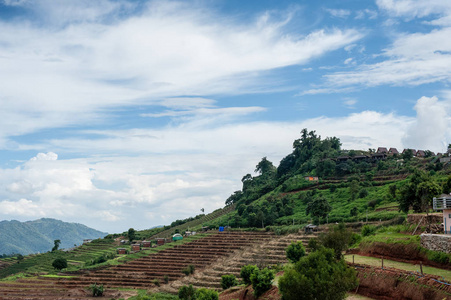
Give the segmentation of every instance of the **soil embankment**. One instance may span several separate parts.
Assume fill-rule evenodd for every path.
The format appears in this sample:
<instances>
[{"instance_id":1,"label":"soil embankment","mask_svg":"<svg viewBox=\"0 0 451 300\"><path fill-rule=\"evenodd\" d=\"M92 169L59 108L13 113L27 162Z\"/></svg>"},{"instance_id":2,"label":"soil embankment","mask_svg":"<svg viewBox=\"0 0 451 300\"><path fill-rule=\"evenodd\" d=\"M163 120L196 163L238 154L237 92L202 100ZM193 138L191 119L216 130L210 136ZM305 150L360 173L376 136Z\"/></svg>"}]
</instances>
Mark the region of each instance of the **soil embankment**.
<instances>
[{"instance_id":1,"label":"soil embankment","mask_svg":"<svg viewBox=\"0 0 451 300\"><path fill-rule=\"evenodd\" d=\"M413 244L391 243L391 244L379 242L375 242L368 245L364 245L359 249L349 251L349 253L363 255L363 256L382 257L392 260L397 261L415 264L419 264L420 261L425 265L448 270L451 270L451 263L443 264L432 261L428 259L426 255L419 250L418 246Z\"/></svg>"},{"instance_id":2,"label":"soil embankment","mask_svg":"<svg viewBox=\"0 0 451 300\"><path fill-rule=\"evenodd\" d=\"M421 300L425 299L432 300L436 300L451 299L451 284L442 282L438 276L427 275L423 275L412 272L403 271L398 269L385 269L373 267L355 265L358 272L359 285L357 291L358 294L377 299L389 300L393 299L406 300Z\"/></svg>"}]
</instances>

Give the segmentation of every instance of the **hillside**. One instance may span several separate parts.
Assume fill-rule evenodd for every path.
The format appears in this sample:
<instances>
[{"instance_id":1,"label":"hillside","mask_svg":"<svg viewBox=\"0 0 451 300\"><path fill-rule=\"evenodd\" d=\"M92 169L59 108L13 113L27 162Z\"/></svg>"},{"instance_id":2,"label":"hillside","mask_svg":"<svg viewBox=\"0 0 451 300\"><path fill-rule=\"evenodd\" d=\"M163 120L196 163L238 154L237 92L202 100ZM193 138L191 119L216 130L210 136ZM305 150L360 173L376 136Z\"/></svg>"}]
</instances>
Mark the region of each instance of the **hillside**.
<instances>
[{"instance_id":1,"label":"hillside","mask_svg":"<svg viewBox=\"0 0 451 300\"><path fill-rule=\"evenodd\" d=\"M10 254L14 253L27 254L50 251L54 244L54 240L58 239L61 240L60 248L69 248L74 246L74 244L81 244L84 239L94 239L104 237L107 233L102 232L77 223L69 223L54 219L46 218L33 221L21 222L15 220L9 221L0 221L0 254Z\"/></svg>"},{"instance_id":2,"label":"hillside","mask_svg":"<svg viewBox=\"0 0 451 300\"><path fill-rule=\"evenodd\" d=\"M421 183L429 187L427 198L431 205L432 197L450 189L451 179L449 165L440 163L440 157L427 150L418 155L410 150L403 153L389 153L371 149L367 151L342 149L340 140L335 137L322 139L315 132L304 129L301 133L301 138L293 141L293 151L282 159L277 167L265 157L256 165L255 171L256 175L247 174L242 177L242 189L234 192L225 202L226 206L235 205L234 211L207 224L215 226L228 224L233 227L259 227L314 223L370 221L389 220L399 217L404 218L409 210L417 212L424 211L428 203L421 204L416 197L419 193L415 190Z\"/></svg>"}]
</instances>

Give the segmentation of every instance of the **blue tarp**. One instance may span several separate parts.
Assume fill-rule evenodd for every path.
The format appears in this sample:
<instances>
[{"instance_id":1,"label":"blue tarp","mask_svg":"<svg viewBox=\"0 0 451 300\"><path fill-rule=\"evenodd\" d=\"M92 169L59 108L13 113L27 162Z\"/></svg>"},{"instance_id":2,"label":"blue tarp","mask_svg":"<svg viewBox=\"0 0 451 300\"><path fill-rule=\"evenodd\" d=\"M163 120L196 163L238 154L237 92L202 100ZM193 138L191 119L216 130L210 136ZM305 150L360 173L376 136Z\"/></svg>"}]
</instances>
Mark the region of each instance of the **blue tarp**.
<instances>
[{"instance_id":1,"label":"blue tarp","mask_svg":"<svg viewBox=\"0 0 451 300\"><path fill-rule=\"evenodd\" d=\"M223 232L224 231L224 227L222 226L219 227L219 232Z\"/></svg>"}]
</instances>

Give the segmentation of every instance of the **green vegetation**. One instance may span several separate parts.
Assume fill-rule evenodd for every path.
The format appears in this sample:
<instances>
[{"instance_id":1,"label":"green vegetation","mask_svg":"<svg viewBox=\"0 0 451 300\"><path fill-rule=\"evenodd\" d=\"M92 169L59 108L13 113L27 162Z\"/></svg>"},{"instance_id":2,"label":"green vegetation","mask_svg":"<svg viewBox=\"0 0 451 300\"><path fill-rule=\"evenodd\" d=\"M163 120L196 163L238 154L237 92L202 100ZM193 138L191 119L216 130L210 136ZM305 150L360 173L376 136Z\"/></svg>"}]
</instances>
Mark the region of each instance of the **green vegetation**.
<instances>
[{"instance_id":1,"label":"green vegetation","mask_svg":"<svg viewBox=\"0 0 451 300\"><path fill-rule=\"evenodd\" d=\"M184 275L189 275L194 273L195 269L195 266L193 265L189 265L181 271L183 272L182 273L186 274Z\"/></svg>"},{"instance_id":2,"label":"green vegetation","mask_svg":"<svg viewBox=\"0 0 451 300\"><path fill-rule=\"evenodd\" d=\"M349 262L353 262L353 255L354 257L354 262L358 264L364 264L377 267L381 267L381 260L380 258L364 256L353 254L344 255L344 259ZM395 261L384 258L384 267L396 268L397 269L415 272L420 272L421 270L419 264L413 264ZM443 278L447 281L451 281L451 271L443 269L436 268L424 265L422 267L424 273L427 274L435 275L439 276Z\"/></svg>"},{"instance_id":3,"label":"green vegetation","mask_svg":"<svg viewBox=\"0 0 451 300\"><path fill-rule=\"evenodd\" d=\"M290 261L293 263L294 263L300 260L300 258L304 256L305 254L305 249L301 241L297 242L293 242L287 247L286 251L286 255L289 261Z\"/></svg>"},{"instance_id":4,"label":"green vegetation","mask_svg":"<svg viewBox=\"0 0 451 300\"><path fill-rule=\"evenodd\" d=\"M0 258L4 257L17 256L12 253L18 253L25 255L35 253L43 253L51 250L55 245L55 240L60 240L59 248L63 248L67 249L73 247L75 244L80 245L84 239L95 239L106 236L106 233L93 229L81 224L70 223L48 218L44 218L37 220L24 222L14 221L0 221L0 252Z\"/></svg>"},{"instance_id":5,"label":"green vegetation","mask_svg":"<svg viewBox=\"0 0 451 300\"><path fill-rule=\"evenodd\" d=\"M102 285L98 285L95 283L93 284L91 284L88 288L91 292L93 297L99 297L103 296L104 290L104 286Z\"/></svg>"},{"instance_id":6,"label":"green vegetation","mask_svg":"<svg viewBox=\"0 0 451 300\"><path fill-rule=\"evenodd\" d=\"M265 292L271 288L273 279L274 279L274 275L273 271L267 268L265 268L261 270L257 268L256 268L251 275L250 279L254 290L254 294L257 298Z\"/></svg>"},{"instance_id":7,"label":"green vegetation","mask_svg":"<svg viewBox=\"0 0 451 300\"><path fill-rule=\"evenodd\" d=\"M237 285L238 283L235 276L233 275L222 275L221 278L221 286L224 290Z\"/></svg>"},{"instance_id":8,"label":"green vegetation","mask_svg":"<svg viewBox=\"0 0 451 300\"><path fill-rule=\"evenodd\" d=\"M254 265L246 265L241 268L240 275L244 284L249 285L252 283L250 278L251 278L252 273L257 269L258 269L258 267Z\"/></svg>"},{"instance_id":9,"label":"green vegetation","mask_svg":"<svg viewBox=\"0 0 451 300\"><path fill-rule=\"evenodd\" d=\"M68 264L67 265L67 260L63 258L56 258L52 263L53 268L54 268L59 271L65 268L67 268Z\"/></svg>"},{"instance_id":10,"label":"green vegetation","mask_svg":"<svg viewBox=\"0 0 451 300\"><path fill-rule=\"evenodd\" d=\"M296 263L294 267L287 270L279 280L279 289L283 296L283 300L322 299L345 299L346 292L357 286L357 279L354 269L348 268L343 259L336 260L335 253L332 249L327 248L322 248L309 254Z\"/></svg>"},{"instance_id":11,"label":"green vegetation","mask_svg":"<svg viewBox=\"0 0 451 300\"><path fill-rule=\"evenodd\" d=\"M188 286L184 286L180 287L178 293L178 297L182 300L192 300L196 299L195 296L195 290L191 284Z\"/></svg>"}]
</instances>

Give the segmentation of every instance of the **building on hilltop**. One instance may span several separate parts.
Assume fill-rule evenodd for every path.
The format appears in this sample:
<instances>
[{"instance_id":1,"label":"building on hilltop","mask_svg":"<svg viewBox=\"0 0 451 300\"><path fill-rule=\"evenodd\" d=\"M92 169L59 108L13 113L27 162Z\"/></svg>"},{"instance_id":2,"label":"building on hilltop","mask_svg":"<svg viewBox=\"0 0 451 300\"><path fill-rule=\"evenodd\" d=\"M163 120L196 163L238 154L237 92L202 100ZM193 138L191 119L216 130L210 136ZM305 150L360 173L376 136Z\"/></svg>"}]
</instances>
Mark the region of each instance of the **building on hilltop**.
<instances>
[{"instance_id":1,"label":"building on hilltop","mask_svg":"<svg viewBox=\"0 0 451 300\"><path fill-rule=\"evenodd\" d=\"M445 194L443 194L439 197L434 197L433 200L433 209L436 210L441 210L443 211L443 215L444 233L447 234L451 234L451 195Z\"/></svg>"},{"instance_id":2,"label":"building on hilltop","mask_svg":"<svg viewBox=\"0 0 451 300\"><path fill-rule=\"evenodd\" d=\"M398 155L399 153L397 149L395 148L390 148L388 152L388 154L392 155L396 155L394 154Z\"/></svg>"},{"instance_id":3,"label":"building on hilltop","mask_svg":"<svg viewBox=\"0 0 451 300\"><path fill-rule=\"evenodd\" d=\"M378 147L377 151L375 152L379 154L384 154L388 153L387 148L385 147Z\"/></svg>"},{"instance_id":4,"label":"building on hilltop","mask_svg":"<svg viewBox=\"0 0 451 300\"><path fill-rule=\"evenodd\" d=\"M416 154L414 155L417 157L425 157L425 152L422 150L417 150Z\"/></svg>"}]
</instances>

